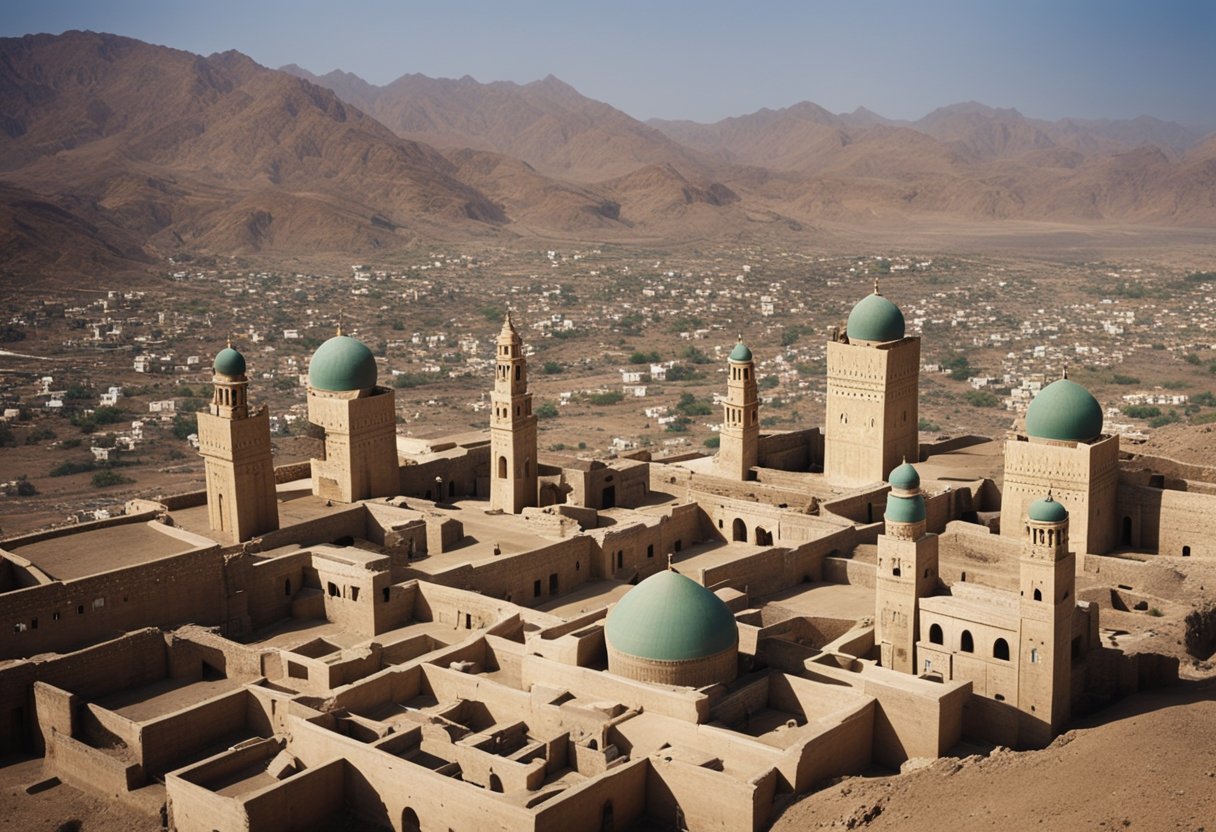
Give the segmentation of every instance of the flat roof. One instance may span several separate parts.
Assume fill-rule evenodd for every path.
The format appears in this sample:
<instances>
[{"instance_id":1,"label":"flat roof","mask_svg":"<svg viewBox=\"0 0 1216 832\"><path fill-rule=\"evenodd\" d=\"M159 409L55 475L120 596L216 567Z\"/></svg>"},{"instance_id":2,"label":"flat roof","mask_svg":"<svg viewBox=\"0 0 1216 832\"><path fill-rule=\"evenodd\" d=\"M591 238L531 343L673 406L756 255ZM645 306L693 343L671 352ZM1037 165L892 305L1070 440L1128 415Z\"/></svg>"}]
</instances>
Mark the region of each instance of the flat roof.
<instances>
[{"instance_id":1,"label":"flat roof","mask_svg":"<svg viewBox=\"0 0 1216 832\"><path fill-rule=\"evenodd\" d=\"M220 678L222 679L189 681L174 679L166 679L144 686L120 691L98 700L97 704L134 722L145 722L198 704L208 699L243 687L250 678Z\"/></svg>"},{"instance_id":2,"label":"flat roof","mask_svg":"<svg viewBox=\"0 0 1216 832\"><path fill-rule=\"evenodd\" d=\"M52 578L66 581L149 562L201 548L198 544L174 535L158 522L130 522L117 525L83 529L78 532L49 538L10 549L14 553L26 559Z\"/></svg>"},{"instance_id":3,"label":"flat roof","mask_svg":"<svg viewBox=\"0 0 1216 832\"><path fill-rule=\"evenodd\" d=\"M855 621L875 615L875 593L873 588L854 585L827 583L809 583L796 586L761 598L760 604L776 604L801 616L841 619Z\"/></svg>"}]
</instances>

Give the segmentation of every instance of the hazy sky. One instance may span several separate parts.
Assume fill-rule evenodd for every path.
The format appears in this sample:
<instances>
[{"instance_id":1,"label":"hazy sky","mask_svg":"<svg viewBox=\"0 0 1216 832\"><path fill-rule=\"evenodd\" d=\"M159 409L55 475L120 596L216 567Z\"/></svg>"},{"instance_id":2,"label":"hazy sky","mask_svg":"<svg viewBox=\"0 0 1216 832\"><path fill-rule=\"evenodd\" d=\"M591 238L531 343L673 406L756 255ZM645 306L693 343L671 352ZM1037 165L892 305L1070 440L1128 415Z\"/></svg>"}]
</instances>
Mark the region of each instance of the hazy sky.
<instances>
[{"instance_id":1,"label":"hazy sky","mask_svg":"<svg viewBox=\"0 0 1216 832\"><path fill-rule=\"evenodd\" d=\"M320 75L339 67L381 85L405 73L525 82L553 73L586 94L639 117L688 118L705 121L810 100L838 113L863 106L892 118L917 118L938 106L972 99L1039 117L1133 117L1140 114L1216 126L1216 0L951 0L754 2L633 0L532 2L443 0L394 2L253 0L1 0L0 35L85 29L112 32L204 54L236 48L271 68L294 62Z\"/></svg>"}]
</instances>

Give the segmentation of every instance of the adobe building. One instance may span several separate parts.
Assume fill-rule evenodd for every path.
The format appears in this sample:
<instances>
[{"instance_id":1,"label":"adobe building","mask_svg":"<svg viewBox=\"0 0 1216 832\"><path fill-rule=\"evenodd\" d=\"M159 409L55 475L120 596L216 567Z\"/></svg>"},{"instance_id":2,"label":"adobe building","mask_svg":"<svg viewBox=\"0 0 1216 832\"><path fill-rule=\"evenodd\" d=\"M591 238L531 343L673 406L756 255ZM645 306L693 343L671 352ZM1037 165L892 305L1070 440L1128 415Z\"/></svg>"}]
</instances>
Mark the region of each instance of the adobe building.
<instances>
[{"instance_id":1,"label":"adobe building","mask_svg":"<svg viewBox=\"0 0 1216 832\"><path fill-rule=\"evenodd\" d=\"M879 293L876 279L873 293L860 300L851 310L844 333L837 333L827 346L827 397L825 423L824 472L829 481L851 487L881 482L904 459L919 460L918 393L920 338L906 335L904 318L897 306Z\"/></svg>"},{"instance_id":2,"label":"adobe building","mask_svg":"<svg viewBox=\"0 0 1216 832\"><path fill-rule=\"evenodd\" d=\"M1020 537L1023 532L1021 521L1031 504L1049 491L1070 513L1072 529L1071 536L1080 553L1105 554L1115 547L1119 532L1116 504L1119 487L1119 436L1102 434L1103 418L1101 406L1084 387L1068 379L1066 376L1044 387L1035 397L1027 410L1024 431L1010 433L1005 444L1005 466L1001 502L1001 532L1007 537Z\"/></svg>"},{"instance_id":3,"label":"adobe building","mask_svg":"<svg viewBox=\"0 0 1216 832\"><path fill-rule=\"evenodd\" d=\"M248 402L248 383L245 357L230 345L217 354L213 366L213 398L208 410L197 413L199 452L204 457L210 528L221 534L226 542L243 542L279 527L269 424L269 413L265 405L251 414Z\"/></svg>"},{"instance_id":4,"label":"adobe building","mask_svg":"<svg viewBox=\"0 0 1216 832\"><path fill-rule=\"evenodd\" d=\"M730 358L722 454L655 457L644 451L608 461L538 457L523 346L509 318L497 341L490 430L426 440L393 436L393 393L378 386L374 356L357 340L340 335L319 347L309 368L308 415L326 430L325 459L272 468L269 489L237 463L264 452L263 410L249 416L244 361L233 349L216 356L216 395L204 419L208 480L195 492L129 503L121 517L0 540L0 744L44 756L47 776L136 807L162 808L169 830L277 832L364 823L390 829L618 829L642 821L691 830L760 830L793 797L833 778L946 754L966 737L1022 748L1043 745L1064 728L1079 702L1103 701L1178 673L1166 656L1128 655L1102 643L1098 606L1145 568L1139 561L1070 552L1068 506L1044 489L1017 519L1017 539L966 520L1000 503L994 481L953 476L950 442L902 450L904 395L915 390L917 339L906 337L898 310L875 294L856 307L846 339L829 344L835 414L873 413L873 433L758 433L754 357L740 342ZM1137 471L1119 475L1119 511L1136 513L1134 534L1151 534L1151 511L1189 512L1207 538L1216 497L1185 485L1198 471L1174 468L1168 476ZM1102 426L1071 427L1065 440L1040 424L1041 402L1011 452L1086 453ZM819 471L825 448L843 449L848 484ZM901 449L895 458L847 450L867 436ZM1199 538L1185 554L1212 555Z\"/></svg>"},{"instance_id":5,"label":"adobe building","mask_svg":"<svg viewBox=\"0 0 1216 832\"><path fill-rule=\"evenodd\" d=\"M396 416L393 390L378 385L375 357L363 343L340 333L324 342L314 353L309 364L307 398L309 420L324 430L324 458L312 460L313 495L344 503L394 494L398 491L399 479L395 435Z\"/></svg>"}]
</instances>

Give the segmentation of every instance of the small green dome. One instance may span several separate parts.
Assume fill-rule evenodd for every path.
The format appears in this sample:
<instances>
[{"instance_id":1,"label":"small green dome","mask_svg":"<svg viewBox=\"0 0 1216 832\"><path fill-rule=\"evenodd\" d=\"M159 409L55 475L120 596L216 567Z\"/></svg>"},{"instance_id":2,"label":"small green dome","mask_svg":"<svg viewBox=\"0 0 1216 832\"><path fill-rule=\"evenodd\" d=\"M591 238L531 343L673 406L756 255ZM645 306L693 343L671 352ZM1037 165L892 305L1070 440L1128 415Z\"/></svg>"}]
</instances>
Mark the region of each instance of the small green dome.
<instances>
[{"instance_id":1,"label":"small green dome","mask_svg":"<svg viewBox=\"0 0 1216 832\"><path fill-rule=\"evenodd\" d=\"M222 350L217 354L212 367L216 373L231 377L238 377L244 375L246 371L246 361L241 353L230 346Z\"/></svg>"},{"instance_id":2,"label":"small green dome","mask_svg":"<svg viewBox=\"0 0 1216 832\"><path fill-rule=\"evenodd\" d=\"M325 391L342 392L364 390L375 386L377 379L377 369L374 356L368 347L356 339L342 335L337 335L324 342L313 354L309 367L309 386Z\"/></svg>"},{"instance_id":3,"label":"small green dome","mask_svg":"<svg viewBox=\"0 0 1216 832\"><path fill-rule=\"evenodd\" d=\"M899 340L905 336L905 321L901 311L895 304L876 292L865 297L854 306L848 317L846 331L850 340L858 340L884 342Z\"/></svg>"},{"instance_id":4,"label":"small green dome","mask_svg":"<svg viewBox=\"0 0 1216 832\"><path fill-rule=\"evenodd\" d=\"M1060 523L1068 520L1068 513L1065 507L1060 503L1055 501L1050 495L1031 504L1028 510L1029 519L1036 522L1049 523Z\"/></svg>"},{"instance_id":5,"label":"small green dome","mask_svg":"<svg viewBox=\"0 0 1216 832\"><path fill-rule=\"evenodd\" d=\"M671 570L665 570L649 577L625 594L607 616L605 627L605 639L617 651L634 657L656 661L683 661L713 656L738 644L738 628L732 613L725 603L709 590L689 578Z\"/></svg>"},{"instance_id":6,"label":"small green dome","mask_svg":"<svg viewBox=\"0 0 1216 832\"><path fill-rule=\"evenodd\" d=\"M738 362L751 362L753 358L751 350L740 340L735 346L729 356L730 360Z\"/></svg>"},{"instance_id":7,"label":"small green dome","mask_svg":"<svg viewBox=\"0 0 1216 832\"><path fill-rule=\"evenodd\" d=\"M1064 378L1056 381L1043 388L1030 403L1026 417L1026 433L1032 437L1056 440L1083 442L1092 440L1101 434L1103 426L1103 415L1101 407L1095 398L1081 385Z\"/></svg>"},{"instance_id":8,"label":"small green dome","mask_svg":"<svg viewBox=\"0 0 1216 832\"><path fill-rule=\"evenodd\" d=\"M922 495L917 494L913 497L902 497L894 495L888 495L884 517L887 522L908 523L916 523L924 521L926 517L925 503Z\"/></svg>"},{"instance_id":9,"label":"small green dome","mask_svg":"<svg viewBox=\"0 0 1216 832\"><path fill-rule=\"evenodd\" d=\"M915 490L920 488L920 478L918 473L913 466L905 461L891 472L888 478L888 481L892 488L903 490Z\"/></svg>"}]
</instances>

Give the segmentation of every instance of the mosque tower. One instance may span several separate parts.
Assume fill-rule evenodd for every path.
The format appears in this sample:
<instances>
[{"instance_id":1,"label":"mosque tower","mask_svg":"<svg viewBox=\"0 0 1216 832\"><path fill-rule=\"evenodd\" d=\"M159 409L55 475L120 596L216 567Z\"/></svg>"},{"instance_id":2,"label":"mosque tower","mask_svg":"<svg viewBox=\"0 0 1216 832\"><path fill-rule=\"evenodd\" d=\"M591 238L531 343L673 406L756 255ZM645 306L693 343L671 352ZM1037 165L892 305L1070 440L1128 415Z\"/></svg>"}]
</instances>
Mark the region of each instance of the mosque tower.
<instances>
[{"instance_id":1,"label":"mosque tower","mask_svg":"<svg viewBox=\"0 0 1216 832\"><path fill-rule=\"evenodd\" d=\"M1049 489L1071 516L1072 538L1081 553L1105 554L1117 544L1119 530L1117 510L1119 435L1103 435L1103 413L1100 404L1084 387L1068 379L1066 374L1045 387L1035 397L1026 412L1025 431L1010 433L1005 444L1001 513L1001 535L1014 538L1022 532L1022 519L1031 503ZM1131 518L1126 518L1122 529L1125 542L1131 542Z\"/></svg>"},{"instance_id":2,"label":"mosque tower","mask_svg":"<svg viewBox=\"0 0 1216 832\"><path fill-rule=\"evenodd\" d=\"M917 674L915 646L918 639L920 599L933 594L938 585L938 535L926 532L926 511L918 472L906 461L890 473L891 490L888 496L885 513L885 533L879 536L875 585L876 618L875 625L875 642L879 646L881 666L907 673Z\"/></svg>"},{"instance_id":3,"label":"mosque tower","mask_svg":"<svg viewBox=\"0 0 1216 832\"><path fill-rule=\"evenodd\" d=\"M527 363L523 353L522 342L508 311L496 343L496 369L494 387L491 396L491 483L490 494L491 508L514 514L520 513L524 507L536 506L538 501L537 448L537 417L533 414L532 397L527 388Z\"/></svg>"},{"instance_id":4,"label":"mosque tower","mask_svg":"<svg viewBox=\"0 0 1216 832\"><path fill-rule=\"evenodd\" d=\"M918 403L920 337L905 337L905 319L897 306L879 293L876 279L873 293L859 301L850 312L844 334L827 343L827 396L825 429L824 472L829 482L845 486L859 486L883 481L902 459L919 460Z\"/></svg>"},{"instance_id":5,"label":"mosque tower","mask_svg":"<svg viewBox=\"0 0 1216 832\"><path fill-rule=\"evenodd\" d=\"M213 366L213 397L208 409L197 414L200 455L204 457L209 521L211 530L221 533L230 543L242 542L279 527L268 412L264 406L251 416L247 399L246 362L242 354L229 345L216 356Z\"/></svg>"},{"instance_id":6,"label":"mosque tower","mask_svg":"<svg viewBox=\"0 0 1216 832\"><path fill-rule=\"evenodd\" d=\"M316 496L343 503L397 494L400 490L400 471L397 460L395 399L393 389L377 386L377 369L375 359L369 348L358 340L342 334L325 341L315 352L309 364L307 400L309 421L325 430L324 457L311 460L313 492Z\"/></svg>"},{"instance_id":7,"label":"mosque tower","mask_svg":"<svg viewBox=\"0 0 1216 832\"><path fill-rule=\"evenodd\" d=\"M727 396L723 403L723 420L720 432L720 448L717 461L718 470L725 476L738 480L750 479L751 469L757 464L759 439L758 390L752 353L740 337L728 358L728 381Z\"/></svg>"},{"instance_id":8,"label":"mosque tower","mask_svg":"<svg viewBox=\"0 0 1216 832\"><path fill-rule=\"evenodd\" d=\"M1018 707L1021 712L1020 743L1030 746L1044 746L1063 728L1070 716L1071 698L1071 642L1075 600L1074 555L1069 552L1069 511L1050 494L1029 506L1024 525L1024 544L1020 562L1020 647L1018 689Z\"/></svg>"}]
</instances>

